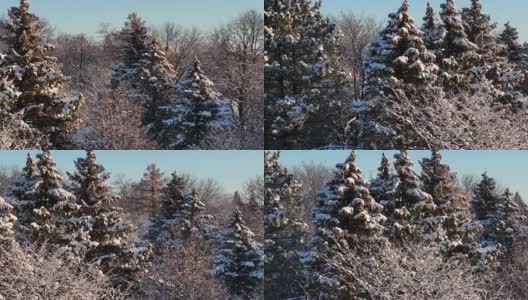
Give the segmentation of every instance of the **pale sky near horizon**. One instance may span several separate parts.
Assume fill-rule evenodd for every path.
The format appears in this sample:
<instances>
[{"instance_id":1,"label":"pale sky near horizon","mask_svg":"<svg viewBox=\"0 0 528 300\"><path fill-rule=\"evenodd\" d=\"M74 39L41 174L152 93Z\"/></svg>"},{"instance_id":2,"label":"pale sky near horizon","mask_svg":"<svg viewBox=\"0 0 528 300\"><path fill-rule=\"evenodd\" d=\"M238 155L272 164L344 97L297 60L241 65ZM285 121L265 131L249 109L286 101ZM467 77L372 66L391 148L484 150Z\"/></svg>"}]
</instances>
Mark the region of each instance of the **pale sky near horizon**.
<instances>
[{"instance_id":1,"label":"pale sky near horizon","mask_svg":"<svg viewBox=\"0 0 528 300\"><path fill-rule=\"evenodd\" d=\"M497 31L502 31L504 23L511 21L512 26L517 27L519 32L520 42L528 41L528 19L525 15L528 8L528 2L525 0L482 0L484 14L490 14L493 22L497 22ZM337 15L342 12L352 12L358 15L373 16L381 21L385 22L389 13L396 12L401 6L403 0L338 0L323 0L322 8L325 13L331 15ZM422 19L425 13L428 0L409 0L410 10L410 14L418 24L422 24ZM460 10L464 7L470 7L471 0L455 0L456 7ZM430 0L438 16L440 10L440 4L445 3L445 0Z\"/></svg>"},{"instance_id":2,"label":"pale sky near horizon","mask_svg":"<svg viewBox=\"0 0 528 300\"><path fill-rule=\"evenodd\" d=\"M31 0L30 3L32 12L48 20L59 32L76 33L84 33L94 37L101 23L109 23L112 28L121 28L130 13L136 12L150 24L159 24L169 21L188 27L196 27L204 31L209 31L219 25L229 22L242 12L251 9L263 12L263 0L231 0L225 1L211 0L90 0ZM0 5L0 16L7 16L7 12L10 7L19 5L19 0L1 0Z\"/></svg>"},{"instance_id":3,"label":"pale sky near horizon","mask_svg":"<svg viewBox=\"0 0 528 300\"><path fill-rule=\"evenodd\" d=\"M247 181L263 174L263 151L258 151L129 151L96 151L98 163L102 164L111 175L110 184L117 174L123 174L130 179L137 180L142 177L148 164L155 163L168 176L175 171L181 174L190 174L202 179L213 178L222 186L225 192L232 193L237 190L241 190ZM85 151L52 151L52 156L59 170L72 172L75 170L74 161L80 157L85 157ZM28 151L0 151L0 167L21 169L25 164ZM41 151L29 151L34 158Z\"/></svg>"},{"instance_id":4,"label":"pale sky near horizon","mask_svg":"<svg viewBox=\"0 0 528 300\"><path fill-rule=\"evenodd\" d=\"M528 151L509 151L505 150L493 151L461 151L447 150L441 152L444 162L450 165L452 171L456 172L459 177L463 175L470 175L479 176L486 171L490 177L494 177L499 185L510 188L511 192L519 192L525 201L528 202ZM350 153L349 151L332 150L334 151L281 151L280 161L286 167L290 169L296 166L301 166L303 162L309 163L312 162L319 163L332 168L338 163L344 162ZM383 152L393 163L395 154L400 151L365 151L357 150L357 165L361 168L364 175L369 179L376 176ZM409 151L409 154L414 163L414 169L419 174L421 170L418 161L424 157L430 157L430 151Z\"/></svg>"}]
</instances>

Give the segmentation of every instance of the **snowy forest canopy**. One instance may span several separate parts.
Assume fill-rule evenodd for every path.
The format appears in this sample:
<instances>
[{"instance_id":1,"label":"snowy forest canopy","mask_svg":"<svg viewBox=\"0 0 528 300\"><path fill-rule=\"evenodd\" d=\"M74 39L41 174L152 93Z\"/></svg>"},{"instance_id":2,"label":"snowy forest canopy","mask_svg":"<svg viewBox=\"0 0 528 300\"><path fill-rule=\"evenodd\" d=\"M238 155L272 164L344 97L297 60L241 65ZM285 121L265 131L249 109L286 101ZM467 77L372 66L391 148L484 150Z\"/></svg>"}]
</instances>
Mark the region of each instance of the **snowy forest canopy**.
<instances>
[{"instance_id":1,"label":"snowy forest canopy","mask_svg":"<svg viewBox=\"0 0 528 300\"><path fill-rule=\"evenodd\" d=\"M141 179L136 183L122 178L110 184L110 175L98 161L95 151L87 151L85 156L74 161L74 171L64 174L57 167L50 151L43 151L34 157L28 154L24 168L15 172L2 172L0 196L0 298L7 299L142 299L257 299L262 297L263 268L264 264L262 219L264 196L262 177L248 178L242 190L229 195L214 179L199 178L176 171L166 175L154 164L148 165Z\"/></svg>"},{"instance_id":2,"label":"snowy forest canopy","mask_svg":"<svg viewBox=\"0 0 528 300\"><path fill-rule=\"evenodd\" d=\"M401 149L527 149L526 63L528 59L528 45L519 43L517 29L510 23L497 25L493 20L493 14L484 13L486 1L472 0L469 7L458 9L454 0L447 0L438 7L428 5L422 16L410 16L409 7L414 1L403 0L401 6L381 22L369 17L361 17L352 12L333 17L325 16L321 8L325 1L296 0L265 0L265 141L267 149L312 149L316 148Z\"/></svg>"},{"instance_id":3,"label":"snowy forest canopy","mask_svg":"<svg viewBox=\"0 0 528 300\"><path fill-rule=\"evenodd\" d=\"M479 177L458 177L444 161L440 152L436 151L419 161L420 168L413 166L410 153L402 151L394 155L394 159L381 154L376 174L369 179L357 165L362 155L354 152L333 170L317 163L303 164L287 169L281 164L279 152L267 152L265 157L265 197L264 208L265 246L265 289L268 299L514 299L525 299L528 294L525 283L528 278L526 248L528 244L528 203L523 200L520 194L498 184L491 174L484 173Z\"/></svg>"},{"instance_id":4,"label":"snowy forest canopy","mask_svg":"<svg viewBox=\"0 0 528 300\"><path fill-rule=\"evenodd\" d=\"M263 149L263 21L261 12L250 10L242 12L235 18L225 24L219 24L209 32L177 25L178 20L169 20L159 25L146 23L139 14L131 13L120 30L101 24L97 39L84 34L59 33L53 27L53 18L44 20L32 13L29 0L20 0L20 6L9 8L6 18L0 21L0 97L1 101L0 149Z\"/></svg>"}]
</instances>

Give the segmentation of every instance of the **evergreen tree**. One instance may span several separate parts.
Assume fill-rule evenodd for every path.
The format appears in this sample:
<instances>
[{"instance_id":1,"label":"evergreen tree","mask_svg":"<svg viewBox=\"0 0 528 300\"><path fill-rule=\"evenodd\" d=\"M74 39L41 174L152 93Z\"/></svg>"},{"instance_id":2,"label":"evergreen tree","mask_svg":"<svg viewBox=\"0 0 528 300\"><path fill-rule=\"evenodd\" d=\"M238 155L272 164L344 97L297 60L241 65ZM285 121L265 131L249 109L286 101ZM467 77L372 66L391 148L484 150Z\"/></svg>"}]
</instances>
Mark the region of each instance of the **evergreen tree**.
<instances>
[{"instance_id":1,"label":"evergreen tree","mask_svg":"<svg viewBox=\"0 0 528 300\"><path fill-rule=\"evenodd\" d=\"M134 230L131 225L124 223L124 214L121 208L113 207L112 203L119 200L119 196L112 194L110 188L106 182L111 175L106 172L104 167L96 162L96 154L92 151L87 151L86 158L78 158L75 163L76 169L75 174L68 174L72 184L72 189L77 198L80 208L76 216L82 223L86 232L85 239L77 242L73 251L83 255L84 259L100 265L102 270L107 273L120 275L120 280L124 279L131 280L136 273L143 270L150 253L150 246L142 247L136 247L130 241L130 233Z\"/></svg>"},{"instance_id":2,"label":"evergreen tree","mask_svg":"<svg viewBox=\"0 0 528 300\"><path fill-rule=\"evenodd\" d=\"M425 34L417 28L412 17L409 16L409 5L408 0L404 1L398 12L389 14L389 19L387 25L380 34L381 35L370 47L370 57L366 62L366 69L369 85L368 90L375 94L379 92L385 80L393 76L406 82L411 83L417 83L434 80L438 68L434 63L436 56L427 50L423 40Z\"/></svg>"},{"instance_id":3,"label":"evergreen tree","mask_svg":"<svg viewBox=\"0 0 528 300\"><path fill-rule=\"evenodd\" d=\"M158 116L158 107L167 105L168 101L170 86L174 83L175 77L175 70L171 63L167 60L166 55L161 48L157 40L154 38L148 48L147 52L143 54L142 60L140 62L142 69L140 76L142 89L148 97L145 102L145 114L143 118L143 122L153 137L157 139L157 136L162 126L161 121L164 116Z\"/></svg>"},{"instance_id":4,"label":"evergreen tree","mask_svg":"<svg viewBox=\"0 0 528 300\"><path fill-rule=\"evenodd\" d=\"M488 176L485 172L482 176L482 179L479 183L475 188L472 203L476 216L478 220L485 220L489 218L496 210L496 199L497 195L496 188L496 183L493 178Z\"/></svg>"},{"instance_id":5,"label":"evergreen tree","mask_svg":"<svg viewBox=\"0 0 528 300\"><path fill-rule=\"evenodd\" d=\"M77 129L78 113L83 102L82 95L71 98L66 98L63 91L67 78L63 75L55 57L48 56L54 49L53 45L46 42L43 33L44 23L35 15L30 12L29 0L20 0L20 6L10 8L8 14L9 18L6 22L2 22L2 28L5 33L2 38L10 52L2 58L2 71L7 66L10 73L8 77L13 83L20 95L11 109L11 114L19 114L23 121L46 136L50 141L44 141L44 147L65 148L71 145L72 141L70 136L73 131Z\"/></svg>"},{"instance_id":6,"label":"evergreen tree","mask_svg":"<svg viewBox=\"0 0 528 300\"><path fill-rule=\"evenodd\" d=\"M177 232L174 231L175 219L182 209L185 198L184 191L186 187L184 178L179 175L175 172L171 174L171 179L163 189L161 207L160 211L153 220L147 236L148 239L155 243L160 247L164 248L174 246L177 240Z\"/></svg>"},{"instance_id":7,"label":"evergreen tree","mask_svg":"<svg viewBox=\"0 0 528 300\"><path fill-rule=\"evenodd\" d=\"M442 157L439 151L433 150L430 158L425 158L420 161L422 172L420 177L424 191L432 196L435 204L439 205L446 202L448 197L452 195L458 188L456 181L456 175L450 172L450 167L447 165L442 163Z\"/></svg>"},{"instance_id":8,"label":"evergreen tree","mask_svg":"<svg viewBox=\"0 0 528 300\"><path fill-rule=\"evenodd\" d=\"M264 163L264 183L265 187L264 208L264 227L265 249L265 290L274 298L286 298L300 293L299 286L301 266L297 258L296 251L303 247L306 226L299 218L298 207L302 201L301 184L294 179L293 175L280 165L279 161L280 153L276 152L272 154L265 152Z\"/></svg>"},{"instance_id":9,"label":"evergreen tree","mask_svg":"<svg viewBox=\"0 0 528 300\"><path fill-rule=\"evenodd\" d=\"M192 193L186 196L183 201L181 210L176 215L178 230L181 234L183 238L197 237L204 238L211 238L216 228L210 223L213 218L211 215L205 213L206 209L206 204L199 200L197 192L193 189Z\"/></svg>"},{"instance_id":10,"label":"evergreen tree","mask_svg":"<svg viewBox=\"0 0 528 300\"><path fill-rule=\"evenodd\" d=\"M413 169L413 164L406 151L402 150L399 154L395 154L395 161L394 166L398 174L400 181L395 198L396 208L394 212L395 218L393 226L394 234L396 238L405 237L406 235L421 236L425 234L431 234L440 233L440 226L438 218L428 218L434 216L437 207L434 202L432 196L421 189L421 181ZM437 236L427 236L427 240L437 239Z\"/></svg>"},{"instance_id":11,"label":"evergreen tree","mask_svg":"<svg viewBox=\"0 0 528 300\"><path fill-rule=\"evenodd\" d=\"M234 295L243 299L258 299L262 298L264 273L264 252L261 245L254 240L254 235L251 231L245 224L239 210L235 210L233 218L228 228L219 236L219 247L215 259L215 268L212 273L221 278L226 288Z\"/></svg>"},{"instance_id":12,"label":"evergreen tree","mask_svg":"<svg viewBox=\"0 0 528 300\"><path fill-rule=\"evenodd\" d=\"M376 178L371 181L371 185L369 190L374 199L378 199L379 203L383 205L385 209L384 211L386 215L391 215L395 207L395 199L397 188L399 184L399 179L394 173L390 163L387 157L383 153L381 163L377 170L378 170L378 174Z\"/></svg>"},{"instance_id":13,"label":"evergreen tree","mask_svg":"<svg viewBox=\"0 0 528 300\"><path fill-rule=\"evenodd\" d=\"M438 55L441 50L443 37L445 33L444 29L439 22L435 11L430 2L427 2L426 14L423 19L423 24L421 28L424 34L424 43L427 49L438 56Z\"/></svg>"},{"instance_id":14,"label":"evergreen tree","mask_svg":"<svg viewBox=\"0 0 528 300\"><path fill-rule=\"evenodd\" d=\"M207 136L216 128L229 127L231 121L223 117L229 108L222 96L213 89L214 84L206 76L202 70L200 61L196 58L184 77L174 88L176 96L170 100L169 106L163 106L159 107L160 115L166 115L162 122L162 128L160 132L160 140L162 147L173 149L197 149L207 144Z\"/></svg>"},{"instance_id":15,"label":"evergreen tree","mask_svg":"<svg viewBox=\"0 0 528 300\"><path fill-rule=\"evenodd\" d=\"M330 60L328 54L336 44L338 39L336 26L323 16L321 9L321 2L317 1L312 5L311 0L278 0L274 1L265 1L265 67L264 71L266 91L265 99L266 109L266 144L273 148L293 148L300 147L302 142L300 135L308 112L316 110L319 105L327 105L320 100L325 99L321 81L332 73Z\"/></svg>"},{"instance_id":16,"label":"evergreen tree","mask_svg":"<svg viewBox=\"0 0 528 300\"><path fill-rule=\"evenodd\" d=\"M457 183L456 174L452 173L449 166L442 163L442 155L437 151L433 149L431 158L425 158L420 161L422 168L421 180L424 191L432 196L434 202L438 207L436 215L441 217L446 216L442 220L442 229L446 232L445 240L440 242L441 250L445 252L449 255L454 255L461 252L464 254L475 254L476 246L474 239L475 234L482 230L482 226L472 220L470 210L469 197Z\"/></svg>"},{"instance_id":17,"label":"evergreen tree","mask_svg":"<svg viewBox=\"0 0 528 300\"><path fill-rule=\"evenodd\" d=\"M311 250L302 253L301 257L306 266L306 287L310 294L314 295L316 299L331 299L332 296L340 299L352 294L353 283L341 281L341 271L328 263L344 255L351 249L357 249L362 242L369 243L383 243L384 238L386 218L383 213L384 207L375 201L369 192L370 183L363 177L361 171L356 165L356 153L352 152L345 162L336 166L335 177L327 183L320 193L320 205L312 210L312 220L316 227L316 231L311 243Z\"/></svg>"},{"instance_id":18,"label":"evergreen tree","mask_svg":"<svg viewBox=\"0 0 528 300\"><path fill-rule=\"evenodd\" d=\"M440 14L443 21L446 32L443 42L442 61L442 67L446 70L454 70L455 72L459 70L464 70L474 65L476 61L480 59L478 55L475 51L478 47L477 45L470 41L465 31L463 23L459 12L455 5L454 0L447 0L447 2L441 5L442 10Z\"/></svg>"},{"instance_id":19,"label":"evergreen tree","mask_svg":"<svg viewBox=\"0 0 528 300\"><path fill-rule=\"evenodd\" d=\"M482 13L482 5L480 0L471 0L471 4L470 8L464 8L461 13L461 17L463 22L464 30L467 36L468 40L478 46L478 52L486 62L490 62L494 57L496 44L493 32L497 25L491 23L491 16Z\"/></svg>"},{"instance_id":20,"label":"evergreen tree","mask_svg":"<svg viewBox=\"0 0 528 300\"><path fill-rule=\"evenodd\" d=\"M38 161L37 165L39 182L35 192L34 205L35 209L33 210L34 220L30 225L32 229L32 239L39 243L48 241L62 247L68 252L77 245L78 241L82 241L85 237L85 232L75 216L81 207L75 203L76 198L73 194L66 190L63 185L64 179L59 173L49 151L45 151L37 155Z\"/></svg>"},{"instance_id":21,"label":"evergreen tree","mask_svg":"<svg viewBox=\"0 0 528 300\"><path fill-rule=\"evenodd\" d=\"M522 48L518 40L519 37L517 28L511 26L509 21L504 26L504 30L499 34L497 41L507 46L507 56L510 61L517 62L521 59L521 54Z\"/></svg>"},{"instance_id":22,"label":"evergreen tree","mask_svg":"<svg viewBox=\"0 0 528 300\"><path fill-rule=\"evenodd\" d=\"M28 237L30 232L30 225L34 220L33 210L36 208L36 190L39 183L39 177L36 164L28 152L26 163L26 165L22 170L22 175L15 181L15 185L11 193L14 199L13 203L18 217L17 227L17 231L21 232L23 237Z\"/></svg>"},{"instance_id":23,"label":"evergreen tree","mask_svg":"<svg viewBox=\"0 0 528 300\"><path fill-rule=\"evenodd\" d=\"M511 254L512 247L516 237L520 231L522 222L526 222L527 216L521 215L521 210L518 204L514 200L513 195L507 188L502 195L498 197L497 211L492 223L491 235L504 247L503 253L508 259L512 259Z\"/></svg>"},{"instance_id":24,"label":"evergreen tree","mask_svg":"<svg viewBox=\"0 0 528 300\"><path fill-rule=\"evenodd\" d=\"M125 38L121 51L121 55L122 63L119 64L113 67L113 73L111 81L111 86L115 89L122 85L135 89L139 88L139 84L143 71L141 62L148 53L148 33L145 23L136 13L132 13L128 17L121 32L121 36ZM145 101L143 93L136 96L140 102Z\"/></svg>"}]
</instances>

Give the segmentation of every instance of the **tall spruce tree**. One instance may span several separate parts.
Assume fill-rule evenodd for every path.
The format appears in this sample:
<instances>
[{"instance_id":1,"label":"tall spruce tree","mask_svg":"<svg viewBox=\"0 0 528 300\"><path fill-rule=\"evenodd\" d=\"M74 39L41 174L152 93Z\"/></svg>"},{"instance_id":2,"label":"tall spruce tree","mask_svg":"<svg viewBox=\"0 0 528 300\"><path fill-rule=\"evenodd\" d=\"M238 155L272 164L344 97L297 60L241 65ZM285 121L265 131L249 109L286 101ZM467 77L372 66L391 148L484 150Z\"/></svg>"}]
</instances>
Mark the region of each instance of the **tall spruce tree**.
<instances>
[{"instance_id":1,"label":"tall spruce tree","mask_svg":"<svg viewBox=\"0 0 528 300\"><path fill-rule=\"evenodd\" d=\"M22 233L21 236L27 238L31 230L30 225L34 220L33 210L36 208L36 192L39 182L39 177L36 164L29 153L28 153L25 167L22 170L22 174L15 182L14 189L10 192L14 200L13 202L17 216L18 216L19 222L17 222L17 231Z\"/></svg>"},{"instance_id":2,"label":"tall spruce tree","mask_svg":"<svg viewBox=\"0 0 528 300\"><path fill-rule=\"evenodd\" d=\"M176 215L177 225L181 235L184 238L198 237L207 239L213 237L216 229L211 223L213 216L206 213L206 206L204 202L200 201L198 194L194 189L192 192L183 199L181 210Z\"/></svg>"},{"instance_id":3,"label":"tall spruce tree","mask_svg":"<svg viewBox=\"0 0 528 300\"><path fill-rule=\"evenodd\" d=\"M415 237L430 234L427 238L429 240L438 238L434 233L440 233L439 229L441 225L436 218L428 218L434 216L437 207L434 202L432 196L421 189L421 182L413 168L413 164L406 150L402 150L399 154L395 154L395 159L394 166L398 174L400 180L395 199L396 207L394 214L393 234L395 238L407 238L409 235Z\"/></svg>"},{"instance_id":4,"label":"tall spruce tree","mask_svg":"<svg viewBox=\"0 0 528 300\"><path fill-rule=\"evenodd\" d=\"M144 21L135 12L129 15L120 35L125 39L121 51L121 55L122 63L118 64L113 67L113 73L111 81L111 86L115 89L120 86L124 86L135 90L138 89L142 74L142 66L141 62L148 53L149 49L148 42L149 38L147 29ZM145 101L145 95L140 93L135 96L139 98L140 102Z\"/></svg>"},{"instance_id":5,"label":"tall spruce tree","mask_svg":"<svg viewBox=\"0 0 528 300\"><path fill-rule=\"evenodd\" d=\"M222 128L231 126L232 122L229 118L224 118L226 111L230 110L226 101L221 94L214 90L214 84L205 74L202 69L200 61L196 57L194 62L188 69L183 79L173 87L175 95L170 101L169 106L161 106L157 108L161 111L158 113L166 118L161 122L162 128L160 131L160 142L162 147L172 149L199 149L200 147L207 146L207 136L212 133L215 128Z\"/></svg>"},{"instance_id":6,"label":"tall spruce tree","mask_svg":"<svg viewBox=\"0 0 528 300\"><path fill-rule=\"evenodd\" d=\"M297 148L302 146L301 134L307 117L307 113L316 109L320 105L325 105L322 101L325 92L322 88L322 80L332 73L330 60L328 54L338 41L336 26L323 16L321 9L321 0L312 4L310 0L277 0L275 1L265 1L265 67L264 71L266 91L265 97L266 111L266 144L273 148Z\"/></svg>"},{"instance_id":7,"label":"tall spruce tree","mask_svg":"<svg viewBox=\"0 0 528 300\"><path fill-rule=\"evenodd\" d=\"M163 189L161 207L159 213L154 218L148 233L147 238L160 248L168 248L177 245L178 233L175 229L175 219L182 209L185 198L184 192L186 188L184 177L178 176L176 172L175 172L171 174L171 179Z\"/></svg>"},{"instance_id":8,"label":"tall spruce tree","mask_svg":"<svg viewBox=\"0 0 528 300\"><path fill-rule=\"evenodd\" d=\"M63 75L56 58L48 55L54 50L54 46L46 41L43 32L44 24L39 17L31 13L28 0L20 0L20 5L9 9L7 22L2 22L2 28L5 33L2 37L9 51L2 60L1 68L8 67L9 73L8 78L12 80L15 87L20 94L15 103L10 109L12 114L18 114L24 122L34 129L40 131L46 138L43 142L43 147L62 148L72 147L71 134L78 128L79 111L83 101L82 95L71 97L64 97L64 86L68 79Z\"/></svg>"},{"instance_id":9,"label":"tall spruce tree","mask_svg":"<svg viewBox=\"0 0 528 300\"><path fill-rule=\"evenodd\" d=\"M369 86L367 92L377 94L382 87L385 80L393 76L406 82L413 83L427 82L435 79L438 68L435 64L436 56L428 50L424 43L424 33L416 27L414 20L409 14L409 4L408 0L404 0L402 5L396 13L389 14L389 19L387 25L382 31L379 38L373 42L369 50L370 57L366 62L366 69Z\"/></svg>"},{"instance_id":10,"label":"tall spruce tree","mask_svg":"<svg viewBox=\"0 0 528 300\"><path fill-rule=\"evenodd\" d=\"M369 190L372 196L380 202L384 207L384 213L387 215L391 215L395 208L395 199L397 188L399 184L399 179L396 175L393 170L390 162L388 158L382 153L382 158L380 166L378 168L378 174L376 178L372 180Z\"/></svg>"},{"instance_id":11,"label":"tall spruce tree","mask_svg":"<svg viewBox=\"0 0 528 300\"><path fill-rule=\"evenodd\" d=\"M327 183L320 193L320 205L312 210L312 220L316 227L316 231L311 243L311 250L302 253L302 260L306 267L306 287L311 295L318 299L328 299L333 295L338 298L344 298L352 294L353 284L343 281L341 271L333 265L328 263L344 256L349 249L357 249L359 244L363 242L370 243L378 243L385 239L381 236L385 233L385 223L387 219L383 213L384 207L375 201L369 192L370 183L362 176L362 172L356 165L356 153L352 152L345 162L336 166L335 177Z\"/></svg>"},{"instance_id":12,"label":"tall spruce tree","mask_svg":"<svg viewBox=\"0 0 528 300\"><path fill-rule=\"evenodd\" d=\"M522 48L518 40L519 38L518 32L517 28L511 26L510 22L504 23L504 30L498 35L497 41L506 45L507 47L507 56L510 61L517 62L521 59Z\"/></svg>"},{"instance_id":13,"label":"tall spruce tree","mask_svg":"<svg viewBox=\"0 0 528 300\"><path fill-rule=\"evenodd\" d=\"M435 11L431 4L431 2L427 2L426 14L423 19L423 24L421 28L424 34L424 43L428 50L435 54L438 58L440 55L443 38L445 31L441 24L439 22Z\"/></svg>"},{"instance_id":14,"label":"tall spruce tree","mask_svg":"<svg viewBox=\"0 0 528 300\"><path fill-rule=\"evenodd\" d=\"M235 210L233 217L229 225L219 237L219 246L214 259L215 267L211 272L221 279L225 287L235 296L245 300L256 299L261 299L263 295L264 263L264 252L261 245L254 240L254 235L244 222L240 210Z\"/></svg>"},{"instance_id":15,"label":"tall spruce tree","mask_svg":"<svg viewBox=\"0 0 528 300\"><path fill-rule=\"evenodd\" d=\"M285 298L300 293L299 276L301 265L298 261L296 251L303 247L306 226L299 218L298 207L302 201L301 185L288 170L279 164L280 153L265 152L264 163L264 183L265 187L264 208L264 227L265 249L265 270L266 276L264 282L266 292L274 298Z\"/></svg>"},{"instance_id":16,"label":"tall spruce tree","mask_svg":"<svg viewBox=\"0 0 528 300\"><path fill-rule=\"evenodd\" d=\"M480 59L476 51L479 47L477 45L470 41L465 31L463 22L459 12L455 5L454 0L447 0L447 2L441 5L442 10L440 14L446 31L443 42L442 61L442 68L446 70L452 70L456 72L460 70L464 70L472 66Z\"/></svg>"},{"instance_id":17,"label":"tall spruce tree","mask_svg":"<svg viewBox=\"0 0 528 300\"><path fill-rule=\"evenodd\" d=\"M463 22L464 30L469 40L479 47L478 52L487 63L494 59L496 44L495 37L493 33L496 27L495 23L491 23L491 17L482 12L482 4L480 0L471 0L471 6L468 8L464 8L461 13L461 17Z\"/></svg>"},{"instance_id":18,"label":"tall spruce tree","mask_svg":"<svg viewBox=\"0 0 528 300\"><path fill-rule=\"evenodd\" d=\"M104 167L96 162L96 154L92 151L86 151L86 158L79 158L75 161L76 171L72 174L68 174L72 184L72 189L77 198L80 208L76 216L82 223L86 232L85 239L77 242L73 251L82 255L85 260L99 265L104 272L108 274L119 275L119 280L132 280L137 273L144 270L151 251L149 246L137 247L130 242L130 233L134 230L132 226L124 222L124 214L122 209L111 205L118 200L119 196L113 195L106 181L110 178L110 174L106 172Z\"/></svg>"},{"instance_id":19,"label":"tall spruce tree","mask_svg":"<svg viewBox=\"0 0 528 300\"><path fill-rule=\"evenodd\" d=\"M85 236L84 229L78 221L76 215L80 209L79 205L75 203L77 197L64 188L64 179L59 173L49 151L45 151L37 155L38 160L37 165L39 183L35 192L33 216L33 221L30 225L32 230L31 234L32 240L38 243L49 242L58 246L69 252L74 249L78 242L84 240Z\"/></svg>"},{"instance_id":20,"label":"tall spruce tree","mask_svg":"<svg viewBox=\"0 0 528 300\"><path fill-rule=\"evenodd\" d=\"M488 176L487 173L484 173L481 180L475 188L474 191L474 196L472 200L472 204L477 218L479 220L485 220L489 218L496 210L497 201L496 200L497 196L496 185L494 178Z\"/></svg>"},{"instance_id":21,"label":"tall spruce tree","mask_svg":"<svg viewBox=\"0 0 528 300\"><path fill-rule=\"evenodd\" d=\"M174 84L175 80L175 71L173 65L168 61L165 53L161 48L157 40L154 38L148 46L148 50L144 53L140 63L142 69L140 74L142 90L146 93L147 97L145 100L145 113L143 117L143 123L149 130L149 132L155 139L159 139L158 135L162 127L161 122L165 116L163 115L158 115L159 111L158 108L168 105L170 86Z\"/></svg>"}]
</instances>

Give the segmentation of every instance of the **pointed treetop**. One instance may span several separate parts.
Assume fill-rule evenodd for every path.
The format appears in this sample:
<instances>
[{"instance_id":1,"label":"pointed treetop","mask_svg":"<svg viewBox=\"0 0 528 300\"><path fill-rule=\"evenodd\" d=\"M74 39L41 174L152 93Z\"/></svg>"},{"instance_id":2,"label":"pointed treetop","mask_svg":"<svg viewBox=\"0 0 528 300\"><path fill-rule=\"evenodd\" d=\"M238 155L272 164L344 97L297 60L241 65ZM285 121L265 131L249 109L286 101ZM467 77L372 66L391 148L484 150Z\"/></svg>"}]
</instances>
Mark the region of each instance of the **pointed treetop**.
<instances>
[{"instance_id":1,"label":"pointed treetop","mask_svg":"<svg viewBox=\"0 0 528 300\"><path fill-rule=\"evenodd\" d=\"M401 7L398 12L401 13L408 13L409 7L409 2L408 0L404 0Z\"/></svg>"}]
</instances>

